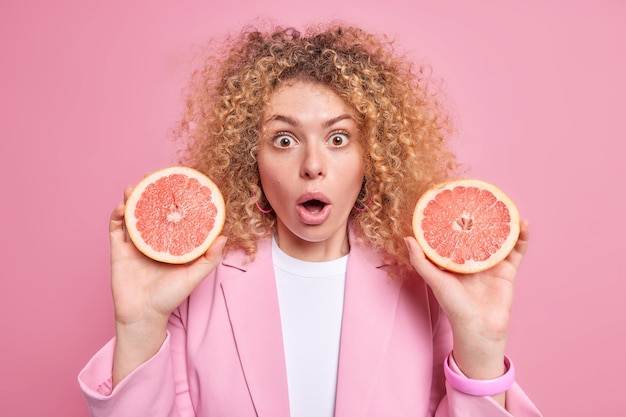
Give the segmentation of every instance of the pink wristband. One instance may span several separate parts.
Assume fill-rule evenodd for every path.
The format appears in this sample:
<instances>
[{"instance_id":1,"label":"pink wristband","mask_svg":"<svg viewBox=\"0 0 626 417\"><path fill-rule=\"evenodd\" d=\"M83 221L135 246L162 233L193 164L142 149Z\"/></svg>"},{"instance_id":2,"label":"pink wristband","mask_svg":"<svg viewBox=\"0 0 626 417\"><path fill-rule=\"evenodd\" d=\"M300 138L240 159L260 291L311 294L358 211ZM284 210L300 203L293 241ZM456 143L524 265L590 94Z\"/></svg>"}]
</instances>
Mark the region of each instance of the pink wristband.
<instances>
[{"instance_id":1,"label":"pink wristband","mask_svg":"<svg viewBox=\"0 0 626 417\"><path fill-rule=\"evenodd\" d=\"M515 377L515 371L514 366L509 357L505 355L504 363L507 369L504 375L494 379L484 380L480 380L470 379L454 371L450 368L449 361L454 361L450 353L444 361L444 372L446 379L451 386L457 390L466 394L476 396L492 396L506 392L513 384Z\"/></svg>"}]
</instances>

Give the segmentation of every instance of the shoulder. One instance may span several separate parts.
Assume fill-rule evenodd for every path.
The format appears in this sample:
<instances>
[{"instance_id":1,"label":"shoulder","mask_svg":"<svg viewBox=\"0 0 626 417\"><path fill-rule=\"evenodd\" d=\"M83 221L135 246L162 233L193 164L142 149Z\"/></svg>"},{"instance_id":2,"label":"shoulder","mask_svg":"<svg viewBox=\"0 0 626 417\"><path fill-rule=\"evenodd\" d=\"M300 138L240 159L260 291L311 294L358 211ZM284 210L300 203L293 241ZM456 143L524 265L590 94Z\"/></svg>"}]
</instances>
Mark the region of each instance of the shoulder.
<instances>
[{"instance_id":1,"label":"shoulder","mask_svg":"<svg viewBox=\"0 0 626 417\"><path fill-rule=\"evenodd\" d=\"M415 309L417 305L431 320L433 327L436 327L442 316L441 308L431 289L417 272L413 270L405 271L399 276L393 272L393 267L386 259L385 253L376 250L351 229L350 234L351 251L350 255L352 259L350 265L357 274L371 274L375 271L377 285L397 287L400 304L406 306L410 309Z\"/></svg>"},{"instance_id":2,"label":"shoulder","mask_svg":"<svg viewBox=\"0 0 626 417\"><path fill-rule=\"evenodd\" d=\"M188 315L193 306L202 306L202 308L207 308L218 299L224 298L221 294L221 287L224 282L232 279L236 279L245 276L249 271L263 270L267 269L271 263L271 239L263 239L258 242L258 247L257 252L253 258L248 255L243 249L238 249L232 250L225 254L221 262L200 284L178 308L175 314L184 317Z\"/></svg>"}]
</instances>

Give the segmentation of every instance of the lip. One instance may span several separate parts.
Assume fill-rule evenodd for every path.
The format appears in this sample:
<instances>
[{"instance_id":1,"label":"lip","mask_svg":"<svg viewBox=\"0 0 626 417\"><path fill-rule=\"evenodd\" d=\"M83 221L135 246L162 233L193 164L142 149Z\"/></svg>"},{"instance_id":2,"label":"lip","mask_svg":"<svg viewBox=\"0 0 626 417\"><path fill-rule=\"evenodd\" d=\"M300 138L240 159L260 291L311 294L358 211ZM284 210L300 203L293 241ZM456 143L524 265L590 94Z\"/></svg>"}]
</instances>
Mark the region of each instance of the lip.
<instances>
[{"instance_id":1,"label":"lip","mask_svg":"<svg viewBox=\"0 0 626 417\"><path fill-rule=\"evenodd\" d=\"M308 201L314 200L318 200L323 203L329 206L330 202L330 201L323 193L319 192L308 192L300 196L296 202L296 204L301 205Z\"/></svg>"},{"instance_id":2,"label":"lip","mask_svg":"<svg viewBox=\"0 0 626 417\"><path fill-rule=\"evenodd\" d=\"M302 222L308 225L318 225L327 220L330 215L331 209L330 201L323 193L317 192L307 192L299 197L297 201L296 212ZM304 203L312 200L317 200L324 203L324 207L317 213L313 213L305 208Z\"/></svg>"}]
</instances>

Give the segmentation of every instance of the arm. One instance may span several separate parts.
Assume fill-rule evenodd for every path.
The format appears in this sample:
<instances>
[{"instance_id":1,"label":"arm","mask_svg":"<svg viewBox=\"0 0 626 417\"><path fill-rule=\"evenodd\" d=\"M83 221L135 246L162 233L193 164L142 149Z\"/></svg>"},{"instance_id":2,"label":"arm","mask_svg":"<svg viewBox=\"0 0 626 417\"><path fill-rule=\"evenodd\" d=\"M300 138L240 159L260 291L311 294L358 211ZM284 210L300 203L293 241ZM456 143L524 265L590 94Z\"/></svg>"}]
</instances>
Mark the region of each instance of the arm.
<instances>
[{"instance_id":1,"label":"arm","mask_svg":"<svg viewBox=\"0 0 626 417\"><path fill-rule=\"evenodd\" d=\"M430 287L449 322L453 340L452 357L458 366L458 370L470 379L479 380L498 378L505 372L504 358L509 321L513 297L513 283L528 244L529 230L528 223L524 221L521 226L520 237L516 246L508 258L488 271L471 275L460 275L441 270L426 258L414 238L406 238L413 266ZM491 398L504 409L507 404L506 393L502 392ZM450 390L450 384L446 383L447 389Z\"/></svg>"},{"instance_id":2,"label":"arm","mask_svg":"<svg viewBox=\"0 0 626 417\"><path fill-rule=\"evenodd\" d=\"M452 331L449 320L443 313L435 300L430 299L433 321L433 397L429 415L437 417L471 416L488 417L541 417L541 414L519 385L515 381L506 394L506 409L493 398L469 395L455 389L444 379L443 365L452 345Z\"/></svg>"},{"instance_id":3,"label":"arm","mask_svg":"<svg viewBox=\"0 0 626 417\"><path fill-rule=\"evenodd\" d=\"M124 228L124 204L119 204L112 213L109 227L111 247L111 279L115 313L116 340L113 367L113 387L141 364L153 356L163 344L170 315L218 264L226 239L220 236L205 255L188 265L170 265L154 261L141 254L127 237ZM132 189L128 188L125 193L126 199Z\"/></svg>"},{"instance_id":4,"label":"arm","mask_svg":"<svg viewBox=\"0 0 626 417\"><path fill-rule=\"evenodd\" d=\"M173 312L217 265L220 260L225 238L219 238L205 255L188 265L169 265L153 261L141 254L127 238L124 228L124 204L120 204L112 212L110 224L111 258L111 278L115 312L116 337L94 356L79 376L79 381L94 415L178 415L174 407L177 379L172 366L177 354L170 349L171 339L184 340L184 330L179 318ZM126 189L126 197L130 190Z\"/></svg>"},{"instance_id":5,"label":"arm","mask_svg":"<svg viewBox=\"0 0 626 417\"><path fill-rule=\"evenodd\" d=\"M172 362L170 355L170 339L169 333L162 346L154 356L132 371L125 379L121 381L113 389L112 378L112 365L116 339L112 339L92 357L79 374L78 379L80 387L86 399L90 414L95 417L102 416L121 416L119 417L142 415L165 416L178 416L173 406L175 402Z\"/></svg>"},{"instance_id":6,"label":"arm","mask_svg":"<svg viewBox=\"0 0 626 417\"><path fill-rule=\"evenodd\" d=\"M113 388L112 379L112 368L116 339L112 339L93 356L79 374L78 381L92 416L132 416L141 415L179 417L190 417L195 416L187 384L188 378L186 367L186 330L177 310L171 315L165 340L154 355L136 368Z\"/></svg>"}]
</instances>

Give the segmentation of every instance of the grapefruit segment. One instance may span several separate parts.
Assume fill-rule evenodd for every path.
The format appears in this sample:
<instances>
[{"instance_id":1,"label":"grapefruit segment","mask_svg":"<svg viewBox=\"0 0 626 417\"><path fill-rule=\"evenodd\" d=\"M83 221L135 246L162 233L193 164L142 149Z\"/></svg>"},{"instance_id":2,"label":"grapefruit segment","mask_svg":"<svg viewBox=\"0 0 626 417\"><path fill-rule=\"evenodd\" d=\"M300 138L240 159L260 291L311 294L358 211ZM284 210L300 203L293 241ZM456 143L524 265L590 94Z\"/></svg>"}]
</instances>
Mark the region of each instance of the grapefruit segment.
<instances>
[{"instance_id":1,"label":"grapefruit segment","mask_svg":"<svg viewBox=\"0 0 626 417\"><path fill-rule=\"evenodd\" d=\"M447 270L465 274L478 272L489 269L507 257L519 239L520 223L519 212L511 199L497 187L487 182L476 179L457 179L440 184L426 191L420 198L415 207L412 222L413 231L417 241L427 257L437 265Z\"/></svg>"},{"instance_id":2,"label":"grapefruit segment","mask_svg":"<svg viewBox=\"0 0 626 417\"><path fill-rule=\"evenodd\" d=\"M173 166L156 171L146 176L135 186L126 202L125 213L125 224L130 239L141 252L155 260L168 263L179 264L190 262L205 253L222 230L225 218L225 207L223 198L217 186L205 175L189 167Z\"/></svg>"}]
</instances>

